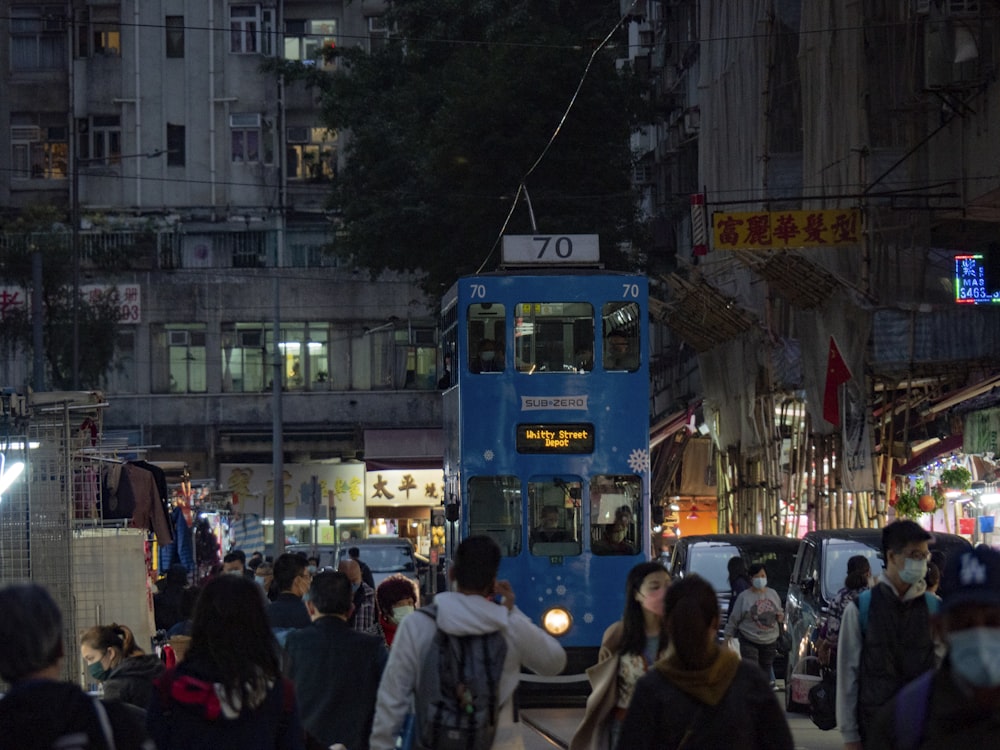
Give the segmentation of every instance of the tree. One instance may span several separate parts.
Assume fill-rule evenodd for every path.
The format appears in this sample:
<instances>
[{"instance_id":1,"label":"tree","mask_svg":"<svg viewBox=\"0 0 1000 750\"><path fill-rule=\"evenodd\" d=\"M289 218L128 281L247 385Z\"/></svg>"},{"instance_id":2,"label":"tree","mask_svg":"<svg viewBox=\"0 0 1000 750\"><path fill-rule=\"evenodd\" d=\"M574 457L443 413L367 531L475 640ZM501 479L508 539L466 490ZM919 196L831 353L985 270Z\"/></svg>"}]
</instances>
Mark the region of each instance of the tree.
<instances>
[{"instance_id":1,"label":"tree","mask_svg":"<svg viewBox=\"0 0 1000 750\"><path fill-rule=\"evenodd\" d=\"M383 48L370 54L353 46L335 50L339 68L331 74L312 66L283 62L269 66L290 81L300 80L319 89L324 126L347 133L347 161L329 199L342 224L336 251L375 274L384 269L423 271L427 292L438 296L459 274L495 268L500 252L491 253L523 180L541 233L595 233L600 235L603 261L611 268L626 268L640 259L619 249L645 236L630 179L633 161L628 139L644 108L634 76L617 70L614 49L604 48L591 60L592 52L618 21L615 4L600 2L409 0L391 3L385 20L394 33ZM504 231L509 234L533 232L523 195ZM559 124L589 64L589 71L565 123Z\"/></svg>"},{"instance_id":2,"label":"tree","mask_svg":"<svg viewBox=\"0 0 1000 750\"><path fill-rule=\"evenodd\" d=\"M0 343L11 357L19 353L30 359L32 352L32 322L29 292L32 288L32 256L37 249L42 255L42 302L44 354L51 388L68 389L73 386L74 332L74 307L79 338L79 383L84 388L97 388L113 361L120 308L114 292L91 295L86 298L79 292L74 306L73 249L71 237L54 208L42 206L28 209L19 217L2 228L6 239L3 255L0 259L0 280L4 286L24 290L24 303L4 310L0 323Z\"/></svg>"}]
</instances>

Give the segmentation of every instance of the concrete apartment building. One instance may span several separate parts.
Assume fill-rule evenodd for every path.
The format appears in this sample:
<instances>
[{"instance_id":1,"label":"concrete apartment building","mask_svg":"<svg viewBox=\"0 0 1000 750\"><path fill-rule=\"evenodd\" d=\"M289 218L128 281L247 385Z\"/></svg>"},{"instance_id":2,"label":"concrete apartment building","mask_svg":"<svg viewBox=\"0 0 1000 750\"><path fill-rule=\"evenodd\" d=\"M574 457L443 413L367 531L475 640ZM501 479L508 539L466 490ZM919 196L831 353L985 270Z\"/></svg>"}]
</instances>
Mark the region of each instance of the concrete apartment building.
<instances>
[{"instance_id":1,"label":"concrete apartment building","mask_svg":"<svg viewBox=\"0 0 1000 750\"><path fill-rule=\"evenodd\" d=\"M391 274L374 281L338 263L323 249L335 241L335 227L324 201L343 157L341 139L318 124L314 92L259 71L266 55L326 64L317 54L328 45L374 45L384 38L380 3L285 0L146 0L46 2L5 1L0 16L0 206L12 211L47 203L80 217L78 238L64 228L65 241L78 242L81 287L116 287L129 313L120 328L117 360L103 387L108 402L103 425L106 436L128 437L131 445L153 446L147 456L186 462L192 476L228 481L220 467L259 466L254 483L239 486L252 495L266 494L264 465L271 465L275 362L280 369L287 492L299 493L299 480L287 467L319 461L350 463L363 454L387 471L425 468L441 455L436 316L412 278ZM5 384L19 386L30 381L32 363L17 360L0 365Z\"/></svg>"}]
</instances>

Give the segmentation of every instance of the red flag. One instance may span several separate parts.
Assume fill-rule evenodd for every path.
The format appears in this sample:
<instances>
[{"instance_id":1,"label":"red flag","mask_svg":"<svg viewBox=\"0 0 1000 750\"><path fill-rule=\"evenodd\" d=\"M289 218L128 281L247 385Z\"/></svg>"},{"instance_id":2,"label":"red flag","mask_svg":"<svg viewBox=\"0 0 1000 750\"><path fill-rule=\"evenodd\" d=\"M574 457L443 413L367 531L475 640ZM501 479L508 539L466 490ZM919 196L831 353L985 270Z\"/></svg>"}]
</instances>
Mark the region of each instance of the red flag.
<instances>
[{"instance_id":1,"label":"red flag","mask_svg":"<svg viewBox=\"0 0 1000 750\"><path fill-rule=\"evenodd\" d=\"M830 335L828 360L824 393L823 410L824 419L835 426L839 426L840 422L839 397L839 387L853 377L851 372L841 355L833 336Z\"/></svg>"}]
</instances>

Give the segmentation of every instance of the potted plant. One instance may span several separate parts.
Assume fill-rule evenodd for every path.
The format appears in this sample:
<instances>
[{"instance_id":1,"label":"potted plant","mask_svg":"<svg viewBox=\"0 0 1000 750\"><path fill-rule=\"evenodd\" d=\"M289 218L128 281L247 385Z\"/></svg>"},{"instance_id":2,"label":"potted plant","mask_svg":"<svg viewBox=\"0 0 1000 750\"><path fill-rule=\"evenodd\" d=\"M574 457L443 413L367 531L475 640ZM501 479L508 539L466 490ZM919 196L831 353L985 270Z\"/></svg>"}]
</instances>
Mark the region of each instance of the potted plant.
<instances>
[{"instance_id":1,"label":"potted plant","mask_svg":"<svg viewBox=\"0 0 1000 750\"><path fill-rule=\"evenodd\" d=\"M971 473L967 468L960 466L953 466L943 470L940 474L940 483L944 488L963 491L967 490L971 484Z\"/></svg>"},{"instance_id":2,"label":"potted plant","mask_svg":"<svg viewBox=\"0 0 1000 750\"><path fill-rule=\"evenodd\" d=\"M915 519L922 513L932 512L942 507L944 500L944 495L939 486L929 489L924 479L918 479L901 487L897 495L890 504L895 510L897 517Z\"/></svg>"}]
</instances>

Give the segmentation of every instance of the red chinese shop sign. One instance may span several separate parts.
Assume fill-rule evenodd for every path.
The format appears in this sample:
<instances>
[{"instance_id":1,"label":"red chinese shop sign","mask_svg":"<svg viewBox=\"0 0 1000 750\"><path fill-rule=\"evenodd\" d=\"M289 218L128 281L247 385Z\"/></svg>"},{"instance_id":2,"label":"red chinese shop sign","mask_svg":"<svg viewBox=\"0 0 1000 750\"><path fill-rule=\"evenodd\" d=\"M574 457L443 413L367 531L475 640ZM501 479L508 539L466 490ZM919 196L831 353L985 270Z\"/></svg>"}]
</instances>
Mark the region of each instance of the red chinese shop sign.
<instances>
[{"instance_id":1,"label":"red chinese shop sign","mask_svg":"<svg viewBox=\"0 0 1000 750\"><path fill-rule=\"evenodd\" d=\"M860 209L834 209L828 210L733 212L713 212L713 237L715 250L738 250L761 249L768 250L810 247L836 247L860 243L862 222Z\"/></svg>"}]
</instances>

